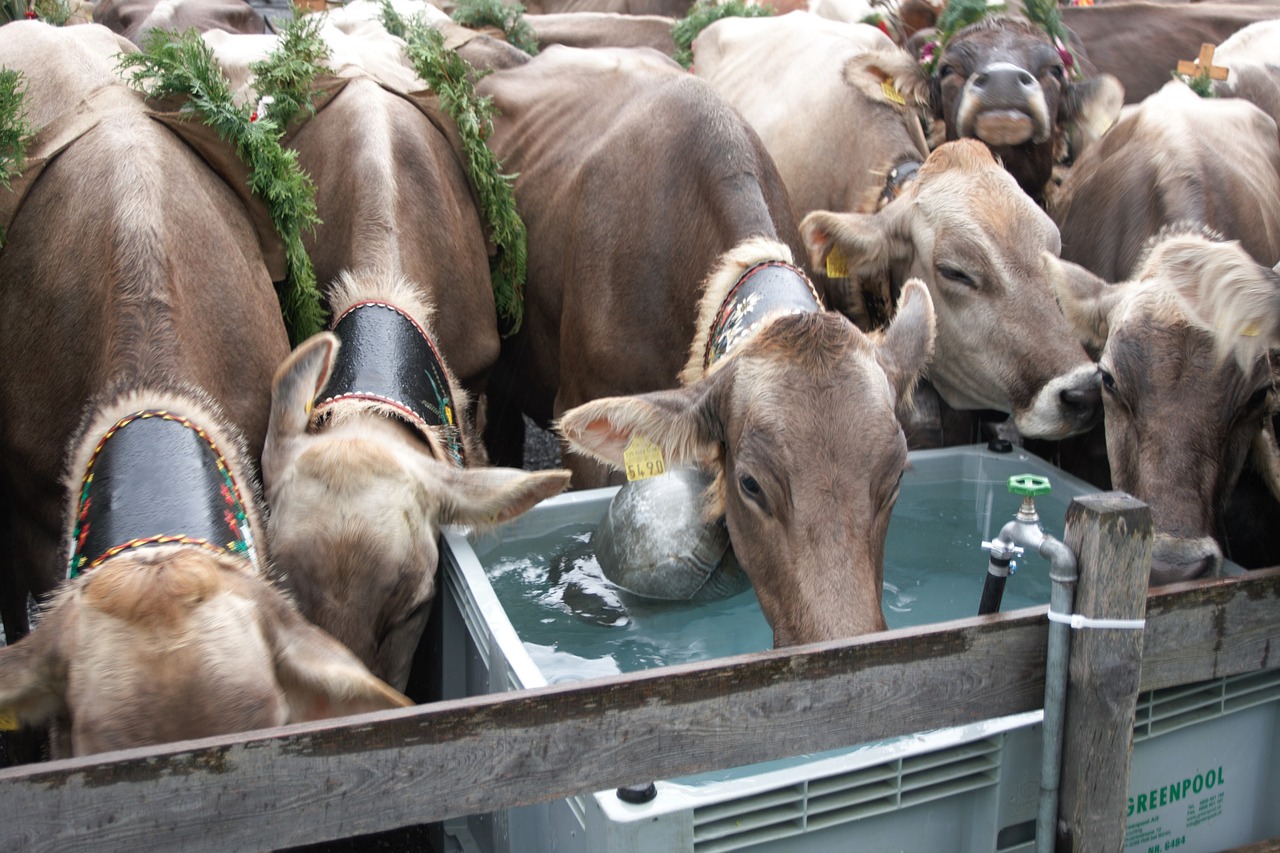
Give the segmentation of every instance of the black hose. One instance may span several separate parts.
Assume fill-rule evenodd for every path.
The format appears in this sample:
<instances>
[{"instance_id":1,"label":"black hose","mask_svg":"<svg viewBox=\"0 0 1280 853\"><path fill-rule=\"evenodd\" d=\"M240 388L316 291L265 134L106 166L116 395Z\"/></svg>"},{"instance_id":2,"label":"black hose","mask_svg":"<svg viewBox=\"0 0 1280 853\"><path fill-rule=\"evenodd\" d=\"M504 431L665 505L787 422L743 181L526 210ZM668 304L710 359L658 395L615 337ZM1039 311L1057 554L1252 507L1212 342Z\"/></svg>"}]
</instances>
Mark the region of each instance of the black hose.
<instances>
[{"instance_id":1,"label":"black hose","mask_svg":"<svg viewBox=\"0 0 1280 853\"><path fill-rule=\"evenodd\" d=\"M999 612L1006 581L1009 574L1009 568L1011 560L992 557L985 581L979 606L978 615L985 615Z\"/></svg>"}]
</instances>

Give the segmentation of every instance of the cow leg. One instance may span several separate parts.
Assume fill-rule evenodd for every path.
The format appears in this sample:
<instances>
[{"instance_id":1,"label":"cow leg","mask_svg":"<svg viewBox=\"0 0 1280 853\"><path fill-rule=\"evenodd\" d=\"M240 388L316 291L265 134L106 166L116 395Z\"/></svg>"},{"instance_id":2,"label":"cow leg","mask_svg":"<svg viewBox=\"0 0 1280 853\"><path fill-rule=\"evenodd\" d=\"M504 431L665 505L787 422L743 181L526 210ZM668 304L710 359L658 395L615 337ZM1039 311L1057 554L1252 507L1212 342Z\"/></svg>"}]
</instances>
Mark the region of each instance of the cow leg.
<instances>
[{"instance_id":1,"label":"cow leg","mask_svg":"<svg viewBox=\"0 0 1280 853\"><path fill-rule=\"evenodd\" d=\"M523 414L515 401L506 396L495 382L491 382L484 398L484 417L483 439L490 465L521 468L524 460L525 427Z\"/></svg>"}]
</instances>

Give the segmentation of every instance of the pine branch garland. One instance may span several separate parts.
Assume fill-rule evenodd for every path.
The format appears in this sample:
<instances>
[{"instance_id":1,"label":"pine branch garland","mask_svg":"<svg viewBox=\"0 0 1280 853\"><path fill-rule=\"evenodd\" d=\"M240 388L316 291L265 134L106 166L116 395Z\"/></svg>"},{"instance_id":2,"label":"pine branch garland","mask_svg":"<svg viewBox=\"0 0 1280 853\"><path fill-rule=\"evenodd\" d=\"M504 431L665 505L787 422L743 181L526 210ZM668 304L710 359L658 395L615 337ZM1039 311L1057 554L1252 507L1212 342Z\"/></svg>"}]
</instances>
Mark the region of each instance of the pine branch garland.
<instances>
[{"instance_id":1,"label":"pine branch garland","mask_svg":"<svg viewBox=\"0 0 1280 853\"><path fill-rule=\"evenodd\" d=\"M693 66L692 43L699 33L716 20L728 17L762 17L774 15L774 9L769 6L752 5L738 0L729 0L720 4L713 0L696 0L688 14L673 25L672 33L676 48L674 59L687 69Z\"/></svg>"},{"instance_id":2,"label":"pine branch garland","mask_svg":"<svg viewBox=\"0 0 1280 853\"><path fill-rule=\"evenodd\" d=\"M502 31L507 42L531 56L538 55L538 46L536 35L523 17L526 11L525 7L519 3L508 5L501 0L458 0L451 15L452 19L460 25L473 28L492 26Z\"/></svg>"},{"instance_id":3,"label":"pine branch garland","mask_svg":"<svg viewBox=\"0 0 1280 853\"><path fill-rule=\"evenodd\" d=\"M30 125L25 107L25 84L21 72L10 69L0 69L0 183L6 191L10 190L12 180L20 175L25 168L27 146L34 131ZM0 249L4 246L7 236L2 225L0 225Z\"/></svg>"},{"instance_id":4,"label":"pine branch garland","mask_svg":"<svg viewBox=\"0 0 1280 853\"><path fill-rule=\"evenodd\" d=\"M326 64L331 55L331 50L319 33L324 16L304 15L295 6L293 18L285 24L279 35L279 47L264 60L249 65L254 81L254 88L260 97L266 96L272 99L270 116L282 130L287 130L299 113L306 111L310 116L315 114L314 100L322 92L311 88L316 76L326 70Z\"/></svg>"},{"instance_id":5,"label":"pine branch garland","mask_svg":"<svg viewBox=\"0 0 1280 853\"><path fill-rule=\"evenodd\" d=\"M52 25L64 26L81 4L77 1L73 7L71 0L37 0L31 8L36 18ZM0 24L25 19L28 15L29 8L27 0L3 0L0 4Z\"/></svg>"},{"instance_id":6,"label":"pine branch garland","mask_svg":"<svg viewBox=\"0 0 1280 853\"><path fill-rule=\"evenodd\" d=\"M389 32L400 34L406 41L406 54L414 71L438 97L441 106L455 123L461 136L465 168L481 204L481 212L498 251L489 264L497 314L511 325L509 335L518 330L523 319L523 292L527 263L527 231L517 211L512 185L517 176L502 174L499 162L485 141L491 133L493 108L491 98L476 95L472 81L483 76L454 51L445 48L443 34L427 25L419 16L407 21L395 12L388 0L383 0L383 23Z\"/></svg>"},{"instance_id":7,"label":"pine branch garland","mask_svg":"<svg viewBox=\"0 0 1280 853\"><path fill-rule=\"evenodd\" d=\"M276 230L283 241L288 272L287 280L278 291L284 322L295 345L324 328L326 321L313 266L302 242L302 228L313 228L320 221L316 213L314 184L298 165L296 152L284 148L279 142L284 130L271 115L251 122L249 107L235 106L229 84L215 62L210 48L193 29L180 34L157 30L148 35L141 52L121 55L120 64L134 87L156 98L182 94L188 99L182 110L214 129L221 138L235 145L237 154L249 169L250 189L268 205Z\"/></svg>"}]
</instances>

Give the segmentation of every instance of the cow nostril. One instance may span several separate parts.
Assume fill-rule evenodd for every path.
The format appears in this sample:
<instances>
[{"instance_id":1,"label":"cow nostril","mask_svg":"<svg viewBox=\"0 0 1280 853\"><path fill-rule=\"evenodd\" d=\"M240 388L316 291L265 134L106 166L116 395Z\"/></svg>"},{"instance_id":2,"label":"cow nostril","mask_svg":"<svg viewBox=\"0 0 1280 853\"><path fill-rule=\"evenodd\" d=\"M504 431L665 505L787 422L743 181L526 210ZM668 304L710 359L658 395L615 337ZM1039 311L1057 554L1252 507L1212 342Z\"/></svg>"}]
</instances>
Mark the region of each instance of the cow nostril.
<instances>
[{"instance_id":1,"label":"cow nostril","mask_svg":"<svg viewBox=\"0 0 1280 853\"><path fill-rule=\"evenodd\" d=\"M1021 71L1018 75L1018 82L1025 87L1030 87L1035 83L1035 79L1026 71Z\"/></svg>"},{"instance_id":2,"label":"cow nostril","mask_svg":"<svg viewBox=\"0 0 1280 853\"><path fill-rule=\"evenodd\" d=\"M973 79L973 85L977 87L985 86L989 80L989 74L985 72L979 72Z\"/></svg>"},{"instance_id":3,"label":"cow nostril","mask_svg":"<svg viewBox=\"0 0 1280 853\"><path fill-rule=\"evenodd\" d=\"M1099 412L1101 408L1101 388L1096 382L1087 387L1066 389L1061 392L1060 399L1065 407L1079 413L1082 419L1092 420Z\"/></svg>"}]
</instances>

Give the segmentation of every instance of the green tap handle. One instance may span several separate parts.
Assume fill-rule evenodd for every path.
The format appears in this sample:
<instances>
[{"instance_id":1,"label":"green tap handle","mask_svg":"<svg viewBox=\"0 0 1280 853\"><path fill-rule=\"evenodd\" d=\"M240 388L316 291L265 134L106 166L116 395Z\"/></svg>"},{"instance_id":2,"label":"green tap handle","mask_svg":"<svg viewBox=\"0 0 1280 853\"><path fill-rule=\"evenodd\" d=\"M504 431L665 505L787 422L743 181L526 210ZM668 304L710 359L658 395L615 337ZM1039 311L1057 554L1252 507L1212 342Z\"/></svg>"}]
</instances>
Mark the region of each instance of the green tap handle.
<instances>
[{"instance_id":1,"label":"green tap handle","mask_svg":"<svg viewBox=\"0 0 1280 853\"><path fill-rule=\"evenodd\" d=\"M1050 493L1051 489L1049 478L1043 476L1031 474L1023 474L1009 477L1008 488L1009 492L1027 497L1033 497Z\"/></svg>"}]
</instances>

